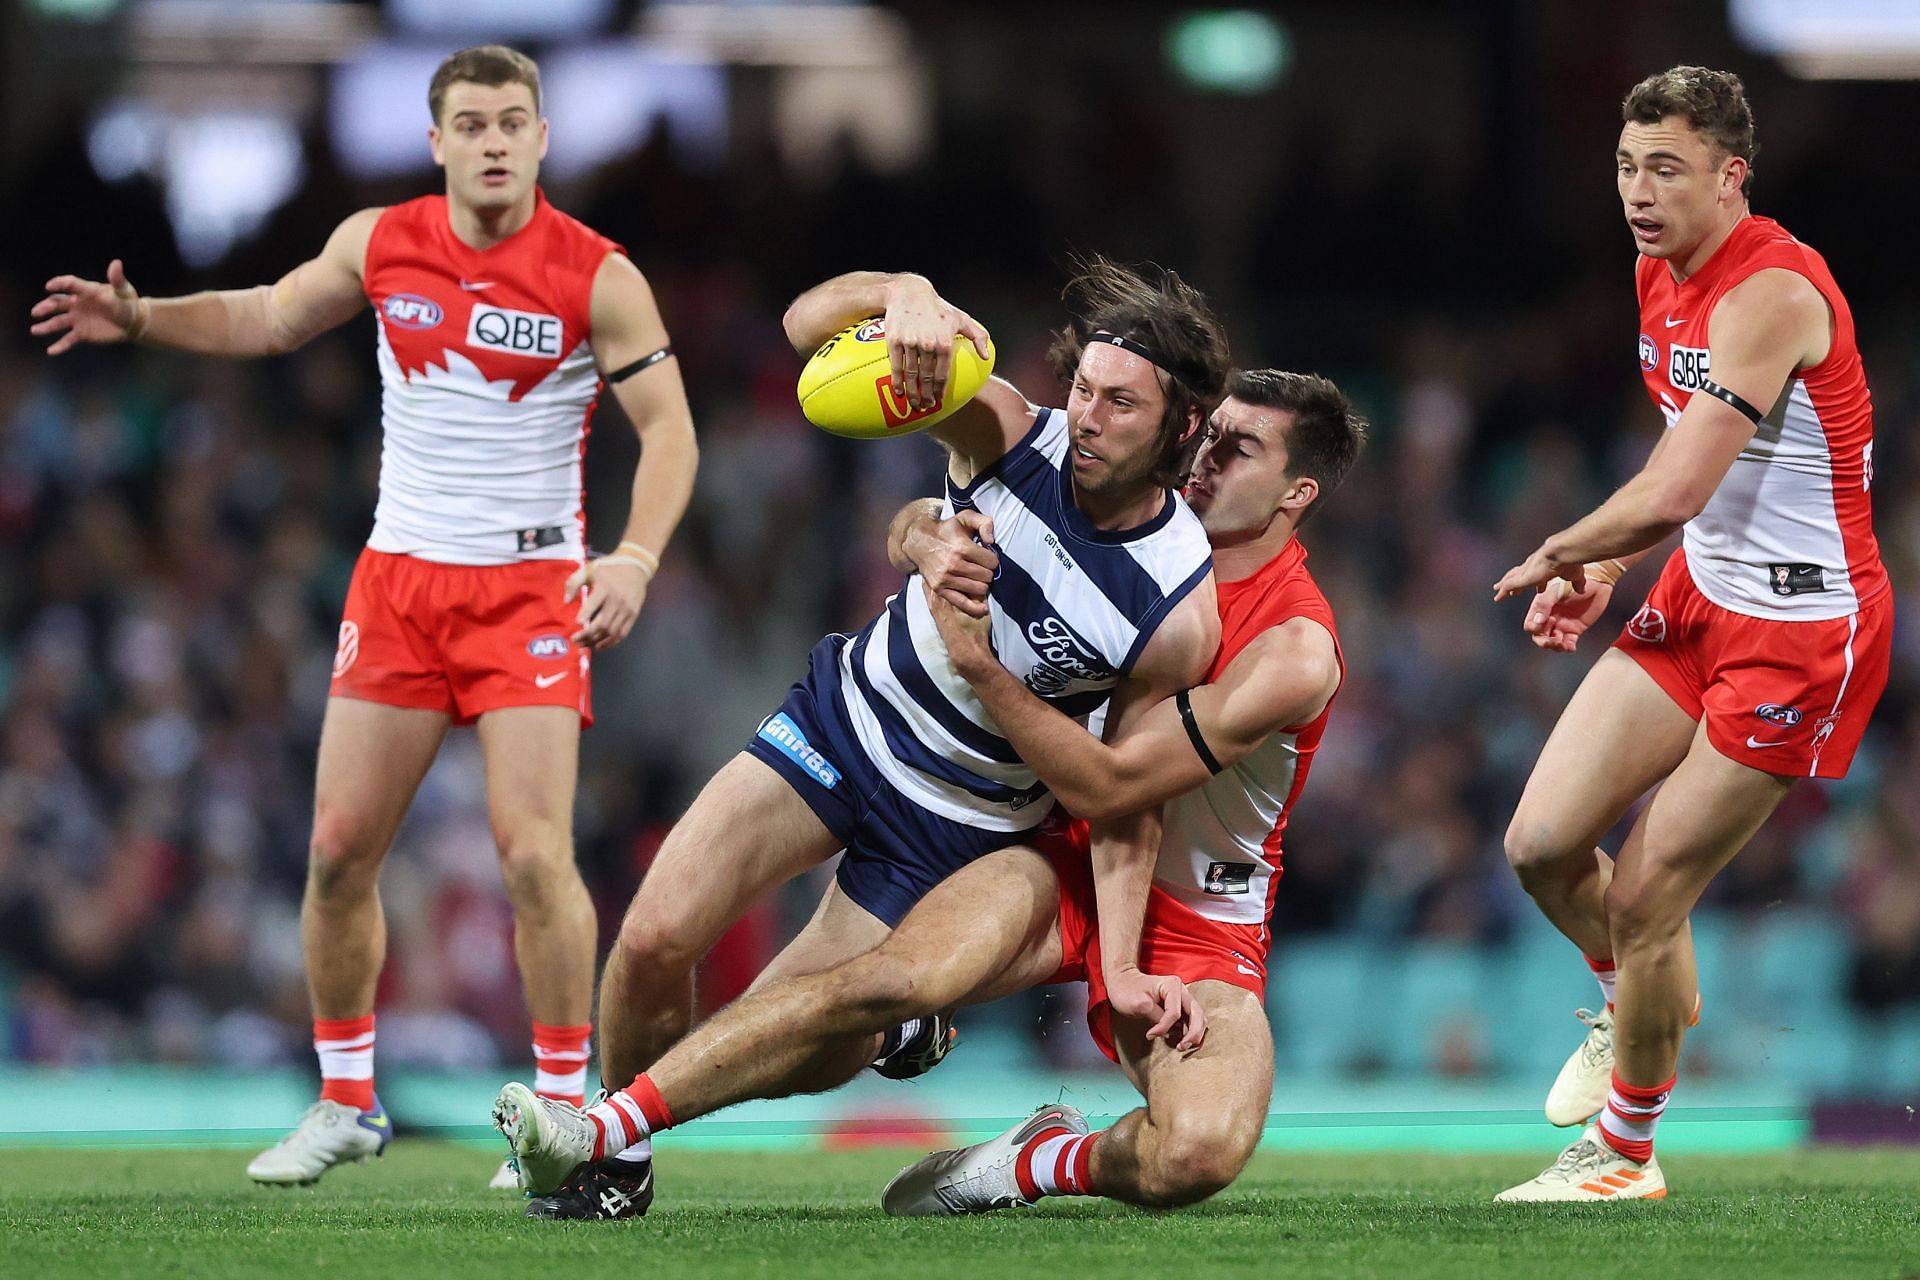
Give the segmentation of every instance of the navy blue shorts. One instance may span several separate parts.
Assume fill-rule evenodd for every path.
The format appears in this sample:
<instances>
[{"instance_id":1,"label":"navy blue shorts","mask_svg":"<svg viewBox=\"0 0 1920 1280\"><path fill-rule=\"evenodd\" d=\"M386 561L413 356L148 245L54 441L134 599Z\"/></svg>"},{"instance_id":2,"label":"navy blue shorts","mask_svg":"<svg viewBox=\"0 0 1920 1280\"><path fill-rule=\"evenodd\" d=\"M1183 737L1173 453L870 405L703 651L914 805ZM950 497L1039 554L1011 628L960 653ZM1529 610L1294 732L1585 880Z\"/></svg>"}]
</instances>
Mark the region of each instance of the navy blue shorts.
<instances>
[{"instance_id":1,"label":"navy blue shorts","mask_svg":"<svg viewBox=\"0 0 1920 1280\"><path fill-rule=\"evenodd\" d=\"M856 736L840 691L839 656L849 637L837 634L826 637L812 650L806 675L794 685L779 710L765 720L745 750L777 771L846 848L836 878L849 898L891 927L897 926L916 902L948 875L986 854L1030 839L1031 833L980 830L935 814L898 792L871 763Z\"/></svg>"}]
</instances>

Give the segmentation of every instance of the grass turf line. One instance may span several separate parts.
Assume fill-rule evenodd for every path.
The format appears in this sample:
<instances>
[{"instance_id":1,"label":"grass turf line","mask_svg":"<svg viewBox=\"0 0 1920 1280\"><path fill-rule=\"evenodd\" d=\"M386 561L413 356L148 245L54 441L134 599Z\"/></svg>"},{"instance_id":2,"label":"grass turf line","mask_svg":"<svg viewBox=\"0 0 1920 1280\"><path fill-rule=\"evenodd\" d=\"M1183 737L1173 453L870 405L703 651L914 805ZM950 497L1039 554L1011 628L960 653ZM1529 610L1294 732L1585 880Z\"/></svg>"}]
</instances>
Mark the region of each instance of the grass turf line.
<instances>
[{"instance_id":1,"label":"grass turf line","mask_svg":"<svg viewBox=\"0 0 1920 1280\"><path fill-rule=\"evenodd\" d=\"M0 1267L19 1277L396 1275L553 1276L611 1265L667 1276L886 1277L936 1267L942 1275L1063 1277L1185 1274L1308 1277L1528 1277L1619 1268L1647 1277L1910 1276L1920 1271L1920 1152L1827 1150L1766 1157L1684 1157L1666 1172L1677 1187L1669 1201L1615 1206L1493 1206L1491 1193L1536 1171L1549 1158L1262 1154L1228 1192L1195 1209L1153 1215L1094 1200L1050 1200L1037 1212L961 1220L887 1220L876 1207L879 1188L912 1152L752 1155L666 1152L658 1202L646 1220L616 1224L553 1224L520 1219L516 1198L483 1188L499 1157L482 1150L416 1139L397 1143L381 1162L334 1171L315 1189L261 1189L244 1181L245 1152L12 1150L0 1170Z\"/></svg>"}]
</instances>

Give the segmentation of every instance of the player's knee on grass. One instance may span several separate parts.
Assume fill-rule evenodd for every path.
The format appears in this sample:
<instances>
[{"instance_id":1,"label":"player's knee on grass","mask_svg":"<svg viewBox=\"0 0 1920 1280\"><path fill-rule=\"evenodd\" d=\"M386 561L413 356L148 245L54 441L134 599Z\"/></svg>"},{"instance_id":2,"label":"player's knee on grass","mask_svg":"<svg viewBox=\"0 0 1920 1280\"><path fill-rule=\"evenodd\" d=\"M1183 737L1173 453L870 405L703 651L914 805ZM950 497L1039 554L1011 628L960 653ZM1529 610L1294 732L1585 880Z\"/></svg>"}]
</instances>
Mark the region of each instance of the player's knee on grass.
<instances>
[{"instance_id":1,"label":"player's knee on grass","mask_svg":"<svg viewBox=\"0 0 1920 1280\"><path fill-rule=\"evenodd\" d=\"M1176 1111L1159 1136L1152 1155L1141 1171L1141 1193L1152 1204L1163 1207L1176 1207L1201 1201L1227 1187L1245 1166L1258 1139L1259 1125L1244 1122L1241 1118L1205 1110L1197 1101Z\"/></svg>"}]
</instances>

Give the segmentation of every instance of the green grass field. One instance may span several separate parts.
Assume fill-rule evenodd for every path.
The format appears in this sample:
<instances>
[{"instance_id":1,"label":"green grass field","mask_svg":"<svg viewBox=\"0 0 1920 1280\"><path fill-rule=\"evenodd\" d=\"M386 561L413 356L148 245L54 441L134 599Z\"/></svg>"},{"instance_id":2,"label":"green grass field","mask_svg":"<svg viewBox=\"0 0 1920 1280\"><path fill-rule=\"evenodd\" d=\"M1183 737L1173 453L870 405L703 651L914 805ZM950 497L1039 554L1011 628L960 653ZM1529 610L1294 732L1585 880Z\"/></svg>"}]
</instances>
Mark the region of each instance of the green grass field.
<instances>
[{"instance_id":1,"label":"green grass field","mask_svg":"<svg viewBox=\"0 0 1920 1280\"><path fill-rule=\"evenodd\" d=\"M1673 1158L1667 1173L1676 1190L1668 1201L1617 1206L1492 1206L1491 1192L1538 1169L1531 1158L1261 1154L1231 1190L1201 1208L1155 1215L1090 1201L1052 1201L1036 1212L965 1220L888 1220L877 1209L877 1191L910 1152L772 1155L669 1152L661 1168L661 1197L646 1220L611 1225L526 1222L512 1197L483 1190L497 1159L481 1149L417 1139L397 1144L382 1162L336 1171L315 1189L258 1189L242 1179L243 1151L8 1150L0 1167L0 1272L19 1277L350 1275L545 1280L572 1275L833 1277L1104 1276L1465 1277L1627 1275L1638 1277L1899 1277L1920 1274L1920 1152L1819 1151L1778 1156Z\"/></svg>"}]
</instances>

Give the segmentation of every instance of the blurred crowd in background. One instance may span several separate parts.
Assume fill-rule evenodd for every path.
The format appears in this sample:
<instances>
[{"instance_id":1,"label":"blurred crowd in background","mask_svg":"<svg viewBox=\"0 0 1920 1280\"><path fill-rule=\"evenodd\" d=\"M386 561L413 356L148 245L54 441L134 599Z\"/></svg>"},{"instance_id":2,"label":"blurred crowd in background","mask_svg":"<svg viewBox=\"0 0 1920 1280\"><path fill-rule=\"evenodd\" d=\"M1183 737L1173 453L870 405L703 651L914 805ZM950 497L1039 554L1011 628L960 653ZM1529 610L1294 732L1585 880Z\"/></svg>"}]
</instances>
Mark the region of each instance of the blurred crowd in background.
<instances>
[{"instance_id":1,"label":"blurred crowd in background","mask_svg":"<svg viewBox=\"0 0 1920 1280\"><path fill-rule=\"evenodd\" d=\"M595 660L596 727L585 737L577 848L607 936L667 826L779 699L820 633L859 626L901 582L884 555L885 522L905 499L939 492L940 450L923 438L867 445L828 438L800 418L779 314L798 289L851 267L917 268L995 331L1004 372L1034 400L1062 403L1042 357L1070 247L1167 262L1216 296L1243 364L1317 369L1344 384L1374 425L1370 452L1302 538L1341 622L1349 679L1287 843L1276 946L1338 934L1384 950L1433 939L1501 949L1533 923L1501 851L1504 825L1544 736L1578 680L1650 586L1658 559L1627 578L1609 621L1570 658L1527 646L1518 606L1490 602L1498 574L1637 470L1659 427L1635 366L1631 245L1618 221L1607 165L1622 74L1583 123L1583 150L1535 161L1548 195L1511 199L1500 139L1477 137L1450 161L1414 153L1348 161L1307 120L1282 139L1268 179L1228 183L1238 237L1225 249L1207 235L1205 169L1140 108L1091 88L1070 158L1008 113L994 128L946 129L923 170L882 178L852 153L807 179L750 152L711 172L680 166L665 135L585 181L548 192L561 207L624 243L655 286L685 373L703 448L697 493L630 641ZM245 1066L305 1062L308 1014L298 935L315 750L341 602L372 513L381 448L371 320L366 315L291 357L242 365L115 347L48 360L25 337L26 309L55 270L99 277L113 255L149 293L268 281L313 252L352 209L438 188L433 173L381 190L344 182L315 140L306 185L261 233L204 273L179 263L157 193L139 180L109 187L90 171L76 125L18 162L0 195L0 533L0 1058L61 1064L136 1059ZM1901 619L1892 683L1850 779L1799 787L1709 893L1709 908L1737 920L1807 906L1838 920L1848 937L1846 999L1862 1018L1920 1008L1920 632ZM467 1067L524 1056L525 1023L471 734L454 734L400 834L381 886L392 940L380 997L382 1062ZM1920 332L1874 256L1894 211L1856 209L1833 183L1870 145L1842 142L1762 157L1755 203L1827 253L1854 302L1877 409L1877 528L1905 609L1920 595ZM604 549L618 536L636 444L618 409L602 406L587 454L590 541ZM825 874L798 883L736 930L711 968L709 996L734 991L804 918Z\"/></svg>"}]
</instances>

